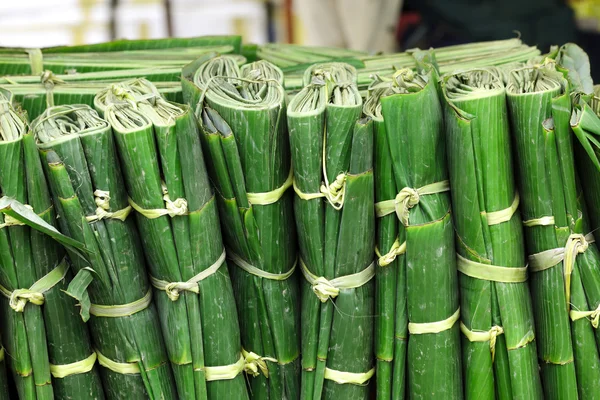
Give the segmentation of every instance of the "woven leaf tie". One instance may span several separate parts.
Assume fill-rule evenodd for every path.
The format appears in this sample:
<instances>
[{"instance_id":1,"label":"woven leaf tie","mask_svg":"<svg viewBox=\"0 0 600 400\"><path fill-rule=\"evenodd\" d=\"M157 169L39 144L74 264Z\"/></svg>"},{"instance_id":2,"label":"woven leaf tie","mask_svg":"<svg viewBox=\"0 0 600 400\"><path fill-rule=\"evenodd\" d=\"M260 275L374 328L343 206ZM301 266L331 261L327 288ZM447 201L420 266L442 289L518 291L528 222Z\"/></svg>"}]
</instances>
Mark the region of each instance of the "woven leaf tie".
<instances>
[{"instance_id":1,"label":"woven leaf tie","mask_svg":"<svg viewBox=\"0 0 600 400\"><path fill-rule=\"evenodd\" d=\"M502 327L498 326L494 326L489 330L490 336L490 349L493 363L495 356L495 350L496 346L497 336L503 333L504 333L504 331Z\"/></svg>"},{"instance_id":2,"label":"woven leaf tie","mask_svg":"<svg viewBox=\"0 0 600 400\"><path fill-rule=\"evenodd\" d=\"M595 310L591 311L584 311L570 310L570 316L571 320L575 321L584 318L588 318L594 328L598 328L600 324L600 303Z\"/></svg>"},{"instance_id":3,"label":"woven leaf tie","mask_svg":"<svg viewBox=\"0 0 600 400\"><path fill-rule=\"evenodd\" d=\"M51 289L59 282L63 280L70 266L64 258L55 268L41 278L28 288L22 288L11 291L0 285L0 293L4 296L9 299L9 304L12 309L17 312L23 312L27 303L31 303L40 306L44 304L44 293Z\"/></svg>"},{"instance_id":4,"label":"woven leaf tie","mask_svg":"<svg viewBox=\"0 0 600 400\"><path fill-rule=\"evenodd\" d=\"M405 187L398 194L395 199L395 207L396 213L398 217L406 227L409 223L409 210L419 203L420 199L419 193L416 189Z\"/></svg>"},{"instance_id":5,"label":"woven leaf tie","mask_svg":"<svg viewBox=\"0 0 600 400\"><path fill-rule=\"evenodd\" d=\"M250 374L255 377L261 373L267 378L269 377L269 373L268 368L266 361L277 362L277 360L273 358L269 357L262 357L253 352L249 352L243 349L242 350L242 354L244 358L244 371L248 374Z\"/></svg>"},{"instance_id":6,"label":"woven leaf tie","mask_svg":"<svg viewBox=\"0 0 600 400\"><path fill-rule=\"evenodd\" d=\"M13 217L5 213L4 218L4 223L0 224L0 229L7 227L14 226L24 226L25 224ZM33 210L32 206L25 204L24 206L30 210L34 211Z\"/></svg>"},{"instance_id":7,"label":"woven leaf tie","mask_svg":"<svg viewBox=\"0 0 600 400\"><path fill-rule=\"evenodd\" d=\"M109 209L110 195L109 191L97 190L94 193L95 198L95 202L98 207L104 210L108 210Z\"/></svg>"},{"instance_id":8,"label":"woven leaf tie","mask_svg":"<svg viewBox=\"0 0 600 400\"><path fill-rule=\"evenodd\" d=\"M345 194L345 190L346 174L342 174L344 173L338 175L334 181L330 184L326 181L320 186L320 191L329 202L334 209L338 210L342 208L344 201Z\"/></svg>"},{"instance_id":9,"label":"woven leaf tie","mask_svg":"<svg viewBox=\"0 0 600 400\"><path fill-rule=\"evenodd\" d=\"M573 270L577 255L585 252L588 248L590 243L595 241L594 237L590 232L588 235L578 234L571 234L568 239L564 247L551 249L539 253L533 254L529 256L529 262L532 272L538 272L555 266L562 262L565 285L565 290L567 307L570 311L571 305L570 303L571 291L571 275ZM571 310L576 314L581 312ZM583 315L578 318L583 318Z\"/></svg>"},{"instance_id":10,"label":"woven leaf tie","mask_svg":"<svg viewBox=\"0 0 600 400\"><path fill-rule=\"evenodd\" d=\"M588 248L589 244L584 235L580 234L571 234L569 237L565 246L565 254L563 263L564 267L565 287L567 304L570 305L570 298L571 276L577 255L585 252Z\"/></svg>"},{"instance_id":11,"label":"woven leaf tie","mask_svg":"<svg viewBox=\"0 0 600 400\"><path fill-rule=\"evenodd\" d=\"M312 284L312 289L315 294L319 299L323 303L327 302L330 298L336 298L339 294L339 289L334 286L331 282L324 277L317 277Z\"/></svg>"},{"instance_id":12,"label":"woven leaf tie","mask_svg":"<svg viewBox=\"0 0 600 400\"><path fill-rule=\"evenodd\" d=\"M172 217L186 215L188 211L188 205L187 200L183 199L184 198L179 198L174 201L170 199L166 185L163 183L162 187L163 191L163 199L165 203L165 207L168 215Z\"/></svg>"},{"instance_id":13,"label":"woven leaf tie","mask_svg":"<svg viewBox=\"0 0 600 400\"><path fill-rule=\"evenodd\" d=\"M57 78L52 71L46 70L41 74L41 82L44 87L46 91L46 102L48 108L54 106L54 101L53 90L56 84L63 84L66 82L61 79Z\"/></svg>"},{"instance_id":14,"label":"woven leaf tie","mask_svg":"<svg viewBox=\"0 0 600 400\"><path fill-rule=\"evenodd\" d=\"M300 259L301 271L308 282L311 286L314 293L319 299L323 303L330 299L337 297L341 289L352 289L362 286L371 280L375 275L375 260L364 269L358 273L337 277L330 281L323 276L319 277L313 274L308 268L302 259Z\"/></svg>"},{"instance_id":15,"label":"woven leaf tie","mask_svg":"<svg viewBox=\"0 0 600 400\"><path fill-rule=\"evenodd\" d=\"M397 237L387 254L381 255L378 248L375 248L375 252L378 257L378 263L380 267L385 267L389 265L394 262L397 257L398 256L406 253L406 242L400 243Z\"/></svg>"},{"instance_id":16,"label":"woven leaf tie","mask_svg":"<svg viewBox=\"0 0 600 400\"><path fill-rule=\"evenodd\" d=\"M187 290L189 291L198 285L197 283L183 282L172 282L165 285L164 289L168 297L172 301L177 301L180 296L180 292Z\"/></svg>"},{"instance_id":17,"label":"woven leaf tie","mask_svg":"<svg viewBox=\"0 0 600 400\"><path fill-rule=\"evenodd\" d=\"M497 340L497 336L503 334L504 332L503 328L496 325L491 327L489 331L485 331L469 330L461 321L460 328L463 333L470 342L484 342L489 341L489 345L491 354L492 362L494 361L495 357L495 353Z\"/></svg>"},{"instance_id":18,"label":"woven leaf tie","mask_svg":"<svg viewBox=\"0 0 600 400\"><path fill-rule=\"evenodd\" d=\"M405 187L398 193L394 199L382 201L375 204L375 209L376 217L380 218L395 212L400 221L406 226L409 226L409 213L412 208L419 204L421 196L442 193L450 190L449 180L445 180L426 185L418 188Z\"/></svg>"},{"instance_id":19,"label":"woven leaf tie","mask_svg":"<svg viewBox=\"0 0 600 400\"><path fill-rule=\"evenodd\" d=\"M94 193L95 198L94 200L97 206L96 210L94 215L87 216L86 221L90 222L99 221L105 219L118 219L122 221L126 221L125 220L132 210L131 204L120 210L113 212L109 212L110 206L110 192L102 190L95 190Z\"/></svg>"},{"instance_id":20,"label":"woven leaf tie","mask_svg":"<svg viewBox=\"0 0 600 400\"><path fill-rule=\"evenodd\" d=\"M9 304L12 309L17 312L23 312L26 305L29 302L36 305L44 305L44 297L42 293L29 290L30 289L17 289L12 292L10 297Z\"/></svg>"}]
</instances>

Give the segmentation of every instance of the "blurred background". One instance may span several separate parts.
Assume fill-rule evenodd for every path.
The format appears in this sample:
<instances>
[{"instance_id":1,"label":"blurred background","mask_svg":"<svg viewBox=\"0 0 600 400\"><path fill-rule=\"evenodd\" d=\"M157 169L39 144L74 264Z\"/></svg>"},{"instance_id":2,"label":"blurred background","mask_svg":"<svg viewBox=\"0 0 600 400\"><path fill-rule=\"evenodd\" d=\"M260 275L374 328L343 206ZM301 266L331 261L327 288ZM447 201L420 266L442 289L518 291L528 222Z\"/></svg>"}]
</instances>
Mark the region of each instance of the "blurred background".
<instances>
[{"instance_id":1,"label":"blurred background","mask_svg":"<svg viewBox=\"0 0 600 400\"><path fill-rule=\"evenodd\" d=\"M600 0L320 0L32 0L2 0L0 4L0 46L41 47L56 45L95 43L119 38L136 39L176 36L183 37L212 34L243 34L244 41L256 43L276 42L345 47L372 52L397 51L416 47L425 48L485 40L504 39L520 35L525 43L538 46L544 53L552 45L574 40L585 49L592 59L592 66L600 67L600 19ZM593 76L600 76L600 71L592 71Z\"/></svg>"}]
</instances>

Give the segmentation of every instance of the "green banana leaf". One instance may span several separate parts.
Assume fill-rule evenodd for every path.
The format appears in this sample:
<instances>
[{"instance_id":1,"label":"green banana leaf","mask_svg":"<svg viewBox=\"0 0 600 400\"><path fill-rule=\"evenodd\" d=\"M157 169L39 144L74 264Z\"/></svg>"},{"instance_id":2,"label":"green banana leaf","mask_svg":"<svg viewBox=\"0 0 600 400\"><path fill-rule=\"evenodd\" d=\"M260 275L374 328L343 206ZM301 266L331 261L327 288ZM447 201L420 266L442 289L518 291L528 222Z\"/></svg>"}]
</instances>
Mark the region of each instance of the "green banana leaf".
<instances>
[{"instance_id":1,"label":"green banana leaf","mask_svg":"<svg viewBox=\"0 0 600 400\"><path fill-rule=\"evenodd\" d=\"M381 221L382 228L397 233L398 243L405 246L405 253L398 266L407 270L397 275L405 279L396 285L405 285L406 300L396 298L395 304L406 302L408 325L407 369L408 381L408 398L427 398L434 397L459 399L463 396L461 367L460 336L458 320L459 305L453 225L450 210L450 195L447 191L448 172L446 165L442 110L437 95L437 76L431 67L416 74L407 69L399 70L390 84L391 93L384 93L380 100L382 117L385 125L387 149L378 148L378 155L383 154L382 167L387 170L388 179L393 181L397 192L384 195L384 200L394 203L406 192L408 205L403 213L392 209L390 213L396 218L396 227L389 220ZM424 333L411 329L413 324L426 324L450 319L450 323L436 332ZM443 183L446 188L430 194L414 195L424 186ZM386 254L392 249L394 239L383 236L379 254ZM402 322L404 310L400 309L398 320ZM402 368L403 358L396 363Z\"/></svg>"},{"instance_id":2,"label":"green banana leaf","mask_svg":"<svg viewBox=\"0 0 600 400\"><path fill-rule=\"evenodd\" d=\"M461 296L461 322L464 326L463 331L490 333L502 328L503 334L497 335L494 347L493 340L473 341L465 335L463 343L465 398L542 398L542 388L538 370L534 325L534 316L528 284L521 279L515 281L505 280L504 276L511 273L509 268L524 268L526 264L521 219L517 208L518 198L514 181L506 103L506 93L499 70L491 68L477 68L444 77L442 82L446 135L457 251L459 259L478 263L474 273L459 273ZM478 272L485 271L486 265L499 266L503 276L495 280L482 279ZM502 218L493 218L500 210Z\"/></svg>"},{"instance_id":3,"label":"green banana leaf","mask_svg":"<svg viewBox=\"0 0 600 400\"><path fill-rule=\"evenodd\" d=\"M516 144L516 154L523 217L525 221L553 215L554 223L550 225L533 225L526 223L525 231L528 253L533 254L567 245L570 234L588 233L582 231L581 213L578 206L573 147L569 125L571 106L567 81L550 66L515 69L508 75L507 94L513 136ZM566 308L567 294L565 289L564 266L562 262L548 269L530 274L539 354L546 398L564 399L573 398L595 398L600 382L599 353L591 324L585 319L569 321L569 309L584 310L598 306L598 273L593 271L598 263L598 252L593 244L585 253L577 257L570 283L570 304Z\"/></svg>"},{"instance_id":4,"label":"green banana leaf","mask_svg":"<svg viewBox=\"0 0 600 400\"><path fill-rule=\"evenodd\" d=\"M77 257L82 256L83 245L62 235L54 228L55 214L32 133L27 133L27 122L5 101L0 105L1 135L0 152L4 154L3 163L0 167L0 186L3 196L0 200L0 210L3 214L1 239L2 255L0 282L5 289L14 293L18 289L28 289L56 268L63 267L65 272L55 285L38 290L43 291L41 307L32 303L22 302L23 309L12 308L20 302L19 298L2 299L3 335L6 340L6 358L12 371L19 396L33 399L87 397L94 399L104 399L99 375L95 367L85 372L58 378L51 373L53 366L73 363L86 359L93 353L87 329L78 316L75 301L64 292L71 277L62 244L73 250ZM0 384L0 393L6 393L5 382Z\"/></svg>"},{"instance_id":5,"label":"green banana leaf","mask_svg":"<svg viewBox=\"0 0 600 400\"><path fill-rule=\"evenodd\" d=\"M32 125L54 198L62 231L71 237L84 243L91 252L88 265L73 258L73 265L78 273L67 291L80 301L82 318L93 314L89 321L90 330L99 358L104 389L107 398L176 399L177 395L154 303L150 301L151 290L146 275L144 258L138 232L133 219L127 217L130 207L122 178L111 126L86 104L50 107ZM123 316L109 317L90 311L90 302L102 306L112 306L141 301L145 305ZM106 359L126 365L125 370L113 367Z\"/></svg>"},{"instance_id":6,"label":"green banana leaf","mask_svg":"<svg viewBox=\"0 0 600 400\"><path fill-rule=\"evenodd\" d=\"M216 367L234 364L240 359L241 344L234 296L224 256L216 204L205 169L199 134L195 119L189 107L166 101L149 81L137 80L121 84L97 95L96 104L103 103L105 116L113 128L123 165L124 176L131 199L142 209L163 209L165 205L163 183L171 200L185 199L187 206L186 215L150 219L137 212L137 220L151 276L165 282L186 282L218 262L223 266L196 284L199 292L154 290L164 334L180 397L188 399L219 399L228 397L241 399L249 397L242 374L228 380L206 381L204 366ZM131 105L115 94L124 92L139 100Z\"/></svg>"},{"instance_id":7,"label":"green banana leaf","mask_svg":"<svg viewBox=\"0 0 600 400\"><path fill-rule=\"evenodd\" d=\"M352 66L334 65L326 81L317 79L300 91L290 103L287 115L294 169L294 187L298 194L294 203L301 263L305 276L311 274L321 280L333 282L347 276L372 270L374 238L373 123L369 118L361 119L362 101L355 84L338 84L328 79L345 74ZM304 279L302 283L302 374L301 399L367 399L369 395L369 380L373 374L373 316L374 290L373 273L353 285L332 291L333 296L324 296L318 282ZM348 373L356 375L356 381L342 379ZM300 193L309 194L301 198Z\"/></svg>"},{"instance_id":8,"label":"green banana leaf","mask_svg":"<svg viewBox=\"0 0 600 400\"><path fill-rule=\"evenodd\" d=\"M406 269L404 252L400 248L400 244L404 242L404 230L398 231L399 222L395 213L377 218L376 243L377 252L385 254L388 249L399 249L389 257L377 262L376 281L375 318L376 392L379 399L404 399L406 391L406 356L408 340L408 320L406 304ZM394 94L390 81L383 80L379 77L375 77L362 111L373 120L374 134L374 163L375 203L394 199L398 192L394 178L393 165L380 101L382 97Z\"/></svg>"},{"instance_id":9,"label":"green banana leaf","mask_svg":"<svg viewBox=\"0 0 600 400\"><path fill-rule=\"evenodd\" d=\"M298 295L296 275L289 275L296 263L296 241L293 223L292 195L289 190L290 176L289 146L285 121L285 97L283 89L276 79L261 80L243 78L234 58L224 56L184 69L183 85L187 103L191 106L199 120L209 175L215 189L223 230L224 241L231 259L230 270L238 311L243 349L263 358L266 370L248 377L251 397L258 399L296 399L299 395L300 351L298 330L299 322ZM251 194L273 192L270 201L263 201L260 194L256 199ZM261 271L247 272L248 266L257 268Z\"/></svg>"}]
</instances>

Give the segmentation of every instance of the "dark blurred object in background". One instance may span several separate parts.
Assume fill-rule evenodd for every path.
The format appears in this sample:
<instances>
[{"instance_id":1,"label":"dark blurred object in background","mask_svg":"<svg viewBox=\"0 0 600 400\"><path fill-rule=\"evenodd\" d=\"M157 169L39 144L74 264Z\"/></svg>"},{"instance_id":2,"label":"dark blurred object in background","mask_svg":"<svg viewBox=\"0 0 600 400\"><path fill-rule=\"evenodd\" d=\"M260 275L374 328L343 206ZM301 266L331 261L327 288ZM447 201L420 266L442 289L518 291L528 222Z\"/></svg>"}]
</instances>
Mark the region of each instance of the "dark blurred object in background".
<instances>
[{"instance_id":1,"label":"dark blurred object in background","mask_svg":"<svg viewBox=\"0 0 600 400\"><path fill-rule=\"evenodd\" d=\"M551 45L559 45L569 42L576 42L590 55L593 76L600 76L600 35L596 32L578 32L572 8L564 1L558 0L406 0L400 23L400 44L403 49L417 47L422 48L437 47L470 42L511 38L519 35L524 42L530 45L537 45L542 52L547 52ZM415 20L414 14L420 16L420 24L407 24L402 19Z\"/></svg>"}]
</instances>

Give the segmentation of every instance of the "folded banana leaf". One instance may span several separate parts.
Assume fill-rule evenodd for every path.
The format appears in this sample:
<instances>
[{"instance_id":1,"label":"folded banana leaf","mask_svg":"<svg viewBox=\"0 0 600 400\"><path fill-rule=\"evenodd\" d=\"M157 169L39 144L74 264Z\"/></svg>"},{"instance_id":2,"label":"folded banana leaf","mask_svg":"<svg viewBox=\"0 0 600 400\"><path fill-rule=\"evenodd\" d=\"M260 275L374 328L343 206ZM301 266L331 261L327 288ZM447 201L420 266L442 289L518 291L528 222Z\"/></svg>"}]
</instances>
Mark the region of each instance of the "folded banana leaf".
<instances>
[{"instance_id":1,"label":"folded banana leaf","mask_svg":"<svg viewBox=\"0 0 600 400\"><path fill-rule=\"evenodd\" d=\"M2 267L0 282L2 289L3 336L6 343L6 357L13 374L19 396L26 399L77 398L104 399L98 371L94 366L94 354L87 329L78 315L75 301L64 292L72 275L69 271L70 265L63 248L49 236L4 214L0 232ZM26 132L28 127L24 119L13 110L7 102L0 102L0 130L1 134L0 151L4 156L0 171L0 187L2 194L27 205L28 212L41 223L52 229L56 239L61 237L54 227L56 217L33 135ZM69 369L68 364L85 363L84 367Z\"/></svg>"},{"instance_id":2,"label":"folded banana leaf","mask_svg":"<svg viewBox=\"0 0 600 400\"><path fill-rule=\"evenodd\" d=\"M70 82L68 83L93 81L100 82L111 82L143 77L153 82L163 82L176 81L181 76L181 68L171 67L155 67L151 68L141 68L122 70L115 70L84 73L58 74L51 75L59 82ZM21 84L38 84L42 81L40 75L16 75L12 76L6 76L0 77L0 85ZM212 53L215 57L218 53Z\"/></svg>"},{"instance_id":3,"label":"folded banana leaf","mask_svg":"<svg viewBox=\"0 0 600 400\"><path fill-rule=\"evenodd\" d=\"M215 188L227 252L231 261L230 270L238 311L243 349L258 356L263 368L248 377L251 396L257 399L297 399L299 395L300 360L298 292L296 277L293 273L296 263L296 241L293 217L291 186L291 172L288 139L285 121L285 96L282 86L275 80L243 79L235 61L227 57L218 57L198 67L195 73L185 69L183 83L186 99L199 119L209 175Z\"/></svg>"},{"instance_id":4,"label":"folded banana leaf","mask_svg":"<svg viewBox=\"0 0 600 400\"><path fill-rule=\"evenodd\" d=\"M281 69L274 65L266 61L261 60L241 65L240 68L240 73L243 78L262 81L269 80L275 81L281 85L283 85L284 79L284 75ZM253 91L258 91L255 87Z\"/></svg>"},{"instance_id":5,"label":"folded banana leaf","mask_svg":"<svg viewBox=\"0 0 600 400\"><path fill-rule=\"evenodd\" d=\"M62 230L71 237L84 243L91 252L87 263L82 263L80 259L72 259L77 274L67 291L80 302L83 319L90 317L89 324L99 362L106 396L111 399L178 399L166 352L156 309L152 300L152 291L146 275L142 248L134 219L128 216L131 211L121 174L111 126L86 104L50 107L32 125L55 201Z\"/></svg>"},{"instance_id":6,"label":"folded banana leaf","mask_svg":"<svg viewBox=\"0 0 600 400\"><path fill-rule=\"evenodd\" d=\"M355 85L347 83L339 85L330 80L328 75L327 81L317 79L297 94L289 105L287 116L294 169L294 188L297 194L294 205L300 250L300 265L305 278L302 283L302 374L301 399L367 399L369 395L369 381L374 372L372 343L373 339L374 268L373 257L374 234L373 123L369 118L360 119L362 108L362 100Z\"/></svg>"},{"instance_id":7,"label":"folded banana leaf","mask_svg":"<svg viewBox=\"0 0 600 400\"><path fill-rule=\"evenodd\" d=\"M595 232L600 226L600 107L600 96L596 95L587 96L579 94L575 96L570 124L573 132L578 140L576 143L577 167L587 207L592 232Z\"/></svg>"},{"instance_id":8,"label":"folded banana leaf","mask_svg":"<svg viewBox=\"0 0 600 400\"><path fill-rule=\"evenodd\" d=\"M215 199L207 175L196 121L189 107L166 101L151 83L145 80L138 80L114 86L98 94L95 104L104 103L104 115L113 128L117 145L123 164L123 171L129 194L137 212L137 219L148 263L169 356L181 398L198 399L249 398L241 369L231 378L215 380L207 369L237 364L241 356L240 334L233 291L226 264ZM162 210L179 205L178 214L144 215L144 210ZM123 93L134 100L133 104L124 100Z\"/></svg>"},{"instance_id":9,"label":"folded banana leaf","mask_svg":"<svg viewBox=\"0 0 600 400\"><path fill-rule=\"evenodd\" d=\"M397 251L389 236L378 250L382 256L379 260L379 265L404 250L405 281L396 284L405 284L408 322L408 351L407 360L408 382L408 397L413 398L462 398L461 359L460 346L458 289L454 243L454 233L450 210L450 199L443 130L443 117L437 94L436 73L429 66L417 74L407 69L399 70L392 80L391 92L380 98L381 108L389 154L384 154L383 163L391 163L388 179L392 179L398 192L387 194L385 201L376 203L377 216L392 215L401 221L395 226L388 221L382 221L382 228L390 226L392 232L396 230L399 247ZM398 362L402 369L402 358ZM395 299L400 305L403 300Z\"/></svg>"},{"instance_id":10,"label":"folded banana leaf","mask_svg":"<svg viewBox=\"0 0 600 400\"><path fill-rule=\"evenodd\" d=\"M569 320L569 310L594 310L599 304L600 273L597 269L599 252L594 245L585 243L582 214L578 205L573 147L569 124L571 109L568 84L562 75L550 66L519 68L509 74L507 94L512 130L515 139L522 212L530 264L533 268L530 277L536 321L538 347L546 398L565 399L570 398L593 399L598 393L600 382L600 366L598 349L592 325L585 319ZM537 254L572 245L578 237L583 239L586 249L582 249L571 268L567 264L571 255L565 254L565 262L554 262L537 268L535 261Z\"/></svg>"},{"instance_id":11,"label":"folded banana leaf","mask_svg":"<svg viewBox=\"0 0 600 400\"><path fill-rule=\"evenodd\" d=\"M408 340L408 320L406 304L406 281L405 246L400 246L405 240L405 230L398 231L399 218L393 213L378 218L376 230L376 252L379 258L376 267L375 329L376 381L376 391L378 399L404 399L406 391L406 355ZM395 199L398 192L394 177L393 164L384 120L381 111L381 98L394 94L390 81L383 81L378 77L374 80L364 105L363 112L373 120L374 138L374 167L375 199L376 203Z\"/></svg>"},{"instance_id":12,"label":"folded banana leaf","mask_svg":"<svg viewBox=\"0 0 600 400\"><path fill-rule=\"evenodd\" d=\"M306 69L303 76L303 82L304 86L311 84L315 76L325 81L330 81L336 83L357 83L357 70L351 65L347 63L331 62L333 63L327 63L315 64Z\"/></svg>"},{"instance_id":13,"label":"folded banana leaf","mask_svg":"<svg viewBox=\"0 0 600 400\"><path fill-rule=\"evenodd\" d=\"M444 77L442 83L448 156L454 221L456 233L457 264L461 294L461 326L463 333L463 366L466 398L542 398L542 388L538 371L533 312L529 290L526 280L526 263L520 215L517 208L519 199L514 183L505 90L499 70L491 68L469 70Z\"/></svg>"},{"instance_id":14,"label":"folded banana leaf","mask_svg":"<svg viewBox=\"0 0 600 400\"><path fill-rule=\"evenodd\" d=\"M33 120L43 113L49 107L61 105L84 104L93 107L95 95L116 80L106 81L98 81L64 82L50 74L47 74L42 78L45 79L43 83L17 83L4 85L0 84L0 89L10 93L13 105L26 111L29 118ZM182 99L181 92L181 86L179 82L157 82L156 85L160 93L170 100L177 101Z\"/></svg>"},{"instance_id":15,"label":"folded banana leaf","mask_svg":"<svg viewBox=\"0 0 600 400\"><path fill-rule=\"evenodd\" d=\"M101 43L71 46L61 46L51 47L43 49L44 53L52 54L56 53L105 52L123 51L168 49L179 48L188 48L214 46L232 46L235 53L240 53L242 40L241 36L235 35L209 35L204 36L185 38L146 39L130 40L124 39Z\"/></svg>"}]
</instances>

